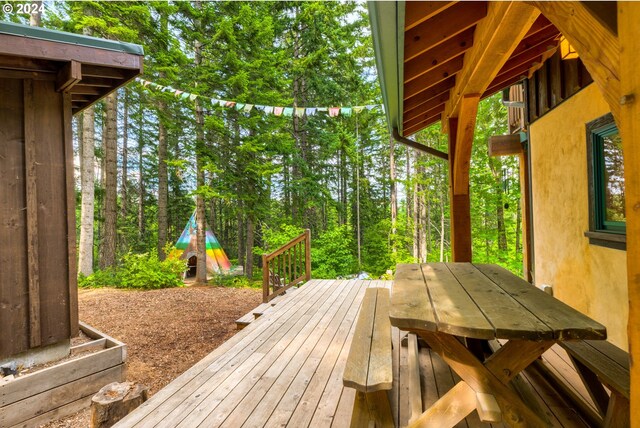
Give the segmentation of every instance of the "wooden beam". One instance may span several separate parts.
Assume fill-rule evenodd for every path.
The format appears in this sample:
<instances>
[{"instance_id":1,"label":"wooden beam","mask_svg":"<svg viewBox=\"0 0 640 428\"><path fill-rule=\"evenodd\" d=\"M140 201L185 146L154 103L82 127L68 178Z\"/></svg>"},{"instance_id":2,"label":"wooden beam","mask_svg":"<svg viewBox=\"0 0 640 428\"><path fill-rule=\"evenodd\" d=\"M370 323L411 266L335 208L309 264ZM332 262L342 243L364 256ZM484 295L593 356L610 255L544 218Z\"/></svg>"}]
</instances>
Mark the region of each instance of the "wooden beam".
<instances>
[{"instance_id":1,"label":"wooden beam","mask_svg":"<svg viewBox=\"0 0 640 428\"><path fill-rule=\"evenodd\" d=\"M547 43L554 38L558 38L561 34L559 30L555 26L551 25L550 26L530 36L525 37L522 40L514 50L511 57L518 55L527 50L533 47L542 43Z\"/></svg>"},{"instance_id":2,"label":"wooden beam","mask_svg":"<svg viewBox=\"0 0 640 428\"><path fill-rule=\"evenodd\" d=\"M56 92L67 92L75 85L82 80L81 67L81 63L73 60L66 63L60 70L57 75L56 80Z\"/></svg>"},{"instance_id":3,"label":"wooden beam","mask_svg":"<svg viewBox=\"0 0 640 428\"><path fill-rule=\"evenodd\" d=\"M420 107L434 98L439 97L446 93L448 94L450 89L455 85L455 75L453 75L423 92L418 96L404 101L403 105L403 109L405 113L409 112L414 109Z\"/></svg>"},{"instance_id":4,"label":"wooden beam","mask_svg":"<svg viewBox=\"0 0 640 428\"><path fill-rule=\"evenodd\" d=\"M25 172L26 176L25 183L26 200L27 248L29 319L29 341L30 349L42 345L40 318L40 296L38 226L38 200L37 187L36 128L39 119L35 117L36 109L34 95L33 81L26 79L24 83L24 118Z\"/></svg>"},{"instance_id":5,"label":"wooden beam","mask_svg":"<svg viewBox=\"0 0 640 428\"><path fill-rule=\"evenodd\" d=\"M457 122L457 126L455 152L455 161L453 165L453 194L458 195L469 194L469 174L472 146L480 94L472 94L461 97L461 103L460 112Z\"/></svg>"},{"instance_id":6,"label":"wooden beam","mask_svg":"<svg viewBox=\"0 0 640 428\"><path fill-rule=\"evenodd\" d=\"M472 27L479 21L485 17L487 13L487 4L484 2L459 2L438 14L405 32L405 46L404 59L406 62L461 32Z\"/></svg>"},{"instance_id":7,"label":"wooden beam","mask_svg":"<svg viewBox=\"0 0 640 428\"><path fill-rule=\"evenodd\" d=\"M53 81L56 79L56 75L48 72L32 71L19 70L7 69L0 69L0 78L19 79L26 79L44 81Z\"/></svg>"},{"instance_id":8,"label":"wooden beam","mask_svg":"<svg viewBox=\"0 0 640 428\"><path fill-rule=\"evenodd\" d=\"M527 76L515 76L510 79L498 83L498 84L490 86L482 95L481 99L483 99L494 94L499 91L503 89L511 86L521 81L521 80Z\"/></svg>"},{"instance_id":9,"label":"wooden beam","mask_svg":"<svg viewBox=\"0 0 640 428\"><path fill-rule=\"evenodd\" d=\"M39 59L26 58L15 56L11 54L3 55L0 54L0 63L2 69L7 69L29 71L56 73L59 67L59 66L56 62Z\"/></svg>"},{"instance_id":10,"label":"wooden beam","mask_svg":"<svg viewBox=\"0 0 640 428\"><path fill-rule=\"evenodd\" d=\"M448 100L450 95L449 92L443 92L440 96L433 98L427 102L423 104L418 108L413 109L407 112L403 116L403 121L406 122L410 121L410 120L423 115L425 111L428 111L442 104L443 105Z\"/></svg>"},{"instance_id":11,"label":"wooden beam","mask_svg":"<svg viewBox=\"0 0 640 428\"><path fill-rule=\"evenodd\" d=\"M89 77L83 76L82 83L84 85L96 87L101 87L110 88L119 83L111 79L102 78L94 77Z\"/></svg>"},{"instance_id":12,"label":"wooden beam","mask_svg":"<svg viewBox=\"0 0 640 428\"><path fill-rule=\"evenodd\" d=\"M405 31L410 29L440 13L456 3L455 1L407 1L405 4Z\"/></svg>"},{"instance_id":13,"label":"wooden beam","mask_svg":"<svg viewBox=\"0 0 640 428\"><path fill-rule=\"evenodd\" d=\"M416 57L409 61L405 62L404 69L404 82L406 83L426 73L435 67L452 59L465 52L473 46L473 28L471 28L453 37Z\"/></svg>"},{"instance_id":14,"label":"wooden beam","mask_svg":"<svg viewBox=\"0 0 640 428\"><path fill-rule=\"evenodd\" d=\"M127 76L124 70L112 68L90 65L82 65L82 75L85 77L96 77L100 78L121 79L125 79Z\"/></svg>"},{"instance_id":15,"label":"wooden beam","mask_svg":"<svg viewBox=\"0 0 640 428\"><path fill-rule=\"evenodd\" d=\"M403 144L420 151L440 158L448 161L448 154L424 145L417 142L404 137L399 134L397 128L393 128L393 132L392 135L395 140Z\"/></svg>"},{"instance_id":16,"label":"wooden beam","mask_svg":"<svg viewBox=\"0 0 640 428\"><path fill-rule=\"evenodd\" d=\"M404 89L404 100L407 100L425 91L438 83L459 72L463 65L464 54L459 56L438 66L437 66L427 73L422 75L415 79L405 84Z\"/></svg>"},{"instance_id":17,"label":"wooden beam","mask_svg":"<svg viewBox=\"0 0 640 428\"><path fill-rule=\"evenodd\" d=\"M600 21L584 3L575 1L567 2L530 1L529 3L537 7L562 33L576 50L584 64L603 94L618 125L620 124L620 70L619 66L620 48L617 37L604 25Z\"/></svg>"},{"instance_id":18,"label":"wooden beam","mask_svg":"<svg viewBox=\"0 0 640 428\"><path fill-rule=\"evenodd\" d=\"M448 135L449 150L450 200L450 243L453 262L468 262L472 261L471 234L470 199L469 194L455 195L453 191L454 183L454 173L455 157L457 141L458 118L448 118L448 127L450 131Z\"/></svg>"},{"instance_id":19,"label":"wooden beam","mask_svg":"<svg viewBox=\"0 0 640 428\"><path fill-rule=\"evenodd\" d=\"M541 57L545 53L551 50L555 50L558 46L559 40L555 40L554 38L551 38L546 41L521 52L521 53L512 56L503 66L500 70L497 77L506 73L525 64L530 65L535 60Z\"/></svg>"},{"instance_id":20,"label":"wooden beam","mask_svg":"<svg viewBox=\"0 0 640 428\"><path fill-rule=\"evenodd\" d=\"M444 104L442 103L427 111L419 115L412 119L403 122L403 128L409 128L413 126L417 125L433 117L441 114L444 110Z\"/></svg>"},{"instance_id":21,"label":"wooden beam","mask_svg":"<svg viewBox=\"0 0 640 428\"><path fill-rule=\"evenodd\" d=\"M533 7L519 2L490 2L487 17L478 24L474 37L474 46L465 55L465 62L463 70L456 77L456 84L452 92L452 96L445 110L444 117L454 117L458 115L462 98L467 94L483 94L517 46L541 13Z\"/></svg>"},{"instance_id":22,"label":"wooden beam","mask_svg":"<svg viewBox=\"0 0 640 428\"><path fill-rule=\"evenodd\" d=\"M638 52L640 52L640 3L630 2L618 2L618 13L617 17L620 52L619 58L620 70L620 92L617 99L624 102L619 108L619 120L618 124L622 139L624 163L626 224L627 245L626 250L629 311L628 318L628 337L629 343L631 388L630 415L640 415L640 328L640 262L640 191L640 175L637 170L640 163L640 94L640 74L638 70ZM631 417L631 428L640 428L640 418Z\"/></svg>"},{"instance_id":23,"label":"wooden beam","mask_svg":"<svg viewBox=\"0 0 640 428\"><path fill-rule=\"evenodd\" d=\"M540 15L532 25L528 32L526 33L525 38L530 37L539 32L545 30L550 27L553 27L553 25L544 15Z\"/></svg>"},{"instance_id":24,"label":"wooden beam","mask_svg":"<svg viewBox=\"0 0 640 428\"><path fill-rule=\"evenodd\" d=\"M488 149L490 157L494 157L518 155L522 152L522 144L520 140L520 134L512 134L510 135L505 135L491 136L489 139Z\"/></svg>"},{"instance_id":25,"label":"wooden beam","mask_svg":"<svg viewBox=\"0 0 640 428\"><path fill-rule=\"evenodd\" d=\"M21 56L28 58L39 59L51 61L61 61L66 62L72 59L82 63L93 64L102 66L136 70L141 73L142 67L142 56L123 52L119 52L110 50L78 45L72 45L65 43L6 34L0 34L0 54L8 55Z\"/></svg>"},{"instance_id":26,"label":"wooden beam","mask_svg":"<svg viewBox=\"0 0 640 428\"><path fill-rule=\"evenodd\" d=\"M438 122L442 119L442 114L440 113L418 124L406 129L403 129L403 134L410 136L431 125Z\"/></svg>"},{"instance_id":27,"label":"wooden beam","mask_svg":"<svg viewBox=\"0 0 640 428\"><path fill-rule=\"evenodd\" d=\"M73 94L88 95L101 95L106 91L100 91L98 88L90 86L82 85L75 85L70 92Z\"/></svg>"}]
</instances>

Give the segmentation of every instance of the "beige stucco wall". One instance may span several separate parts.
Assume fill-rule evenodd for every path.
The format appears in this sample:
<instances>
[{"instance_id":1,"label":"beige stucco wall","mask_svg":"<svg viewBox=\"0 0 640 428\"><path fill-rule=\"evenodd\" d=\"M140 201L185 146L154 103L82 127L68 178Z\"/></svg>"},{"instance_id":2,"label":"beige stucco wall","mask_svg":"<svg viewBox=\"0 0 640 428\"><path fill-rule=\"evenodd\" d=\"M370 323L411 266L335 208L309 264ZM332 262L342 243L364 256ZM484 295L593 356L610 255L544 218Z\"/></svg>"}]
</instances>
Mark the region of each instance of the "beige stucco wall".
<instances>
[{"instance_id":1,"label":"beige stucco wall","mask_svg":"<svg viewBox=\"0 0 640 428\"><path fill-rule=\"evenodd\" d=\"M589 228L588 203L588 185L585 123L610 112L595 83L592 84L532 124L530 128L533 222L535 261L535 281L537 285L547 284L553 287L554 296L605 325L611 342L624 349L628 349L627 336L628 299L626 276L626 252L590 244L584 233Z\"/></svg>"}]
</instances>

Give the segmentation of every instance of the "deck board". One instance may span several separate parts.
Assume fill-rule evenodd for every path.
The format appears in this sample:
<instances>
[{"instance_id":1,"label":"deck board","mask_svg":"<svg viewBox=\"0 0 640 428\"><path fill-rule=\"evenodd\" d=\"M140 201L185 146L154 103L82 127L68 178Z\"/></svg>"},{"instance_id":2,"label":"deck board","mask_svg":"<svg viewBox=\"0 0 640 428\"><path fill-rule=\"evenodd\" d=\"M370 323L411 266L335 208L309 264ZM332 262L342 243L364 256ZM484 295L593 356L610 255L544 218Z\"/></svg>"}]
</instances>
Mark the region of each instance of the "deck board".
<instances>
[{"instance_id":1,"label":"deck board","mask_svg":"<svg viewBox=\"0 0 640 428\"><path fill-rule=\"evenodd\" d=\"M288 293L280 302L153 396L149 400L120 422L116 427L219 427L261 427L265 426L316 427L349 427L356 390L342 387L342 377L364 291L368 287L391 287L391 281L371 280L312 280L293 293ZM457 382L458 378L438 356L427 348L421 348L419 353L423 405L426 409ZM407 347L401 344L405 332L392 328L394 372L394 388L390 393L392 411L400 426L405 426L410 413L407 397ZM527 377L545 411L552 416L554 426L570 427L582 425L574 420L570 409L553 395L543 380ZM456 426L463 427L499 427L503 424L482 424L475 412Z\"/></svg>"}]
</instances>

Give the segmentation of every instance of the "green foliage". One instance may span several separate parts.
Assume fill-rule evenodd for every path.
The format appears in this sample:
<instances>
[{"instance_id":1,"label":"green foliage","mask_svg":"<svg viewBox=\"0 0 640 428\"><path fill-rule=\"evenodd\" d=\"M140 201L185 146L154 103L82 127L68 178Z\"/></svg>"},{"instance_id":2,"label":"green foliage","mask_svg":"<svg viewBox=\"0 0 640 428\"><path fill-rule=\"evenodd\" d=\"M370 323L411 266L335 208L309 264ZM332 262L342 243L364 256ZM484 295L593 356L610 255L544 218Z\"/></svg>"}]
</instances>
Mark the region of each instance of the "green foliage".
<instances>
[{"instance_id":1,"label":"green foliage","mask_svg":"<svg viewBox=\"0 0 640 428\"><path fill-rule=\"evenodd\" d=\"M312 242L311 256L312 266L312 277L317 278L335 278L339 276L344 276L352 274L357 271L357 260L353 253L353 234L351 228L347 225L342 225L326 231Z\"/></svg>"},{"instance_id":2,"label":"green foliage","mask_svg":"<svg viewBox=\"0 0 640 428\"><path fill-rule=\"evenodd\" d=\"M232 288L262 288L262 278L247 278L246 276L234 275L216 275L210 282L215 285L220 286Z\"/></svg>"},{"instance_id":3,"label":"green foliage","mask_svg":"<svg viewBox=\"0 0 640 428\"><path fill-rule=\"evenodd\" d=\"M303 228L288 224L282 224L277 227L271 228L266 225L263 226L262 231L262 235L263 247L254 247L254 254L259 255L271 253L273 251L284 245L304 232Z\"/></svg>"},{"instance_id":4,"label":"green foliage","mask_svg":"<svg viewBox=\"0 0 640 428\"><path fill-rule=\"evenodd\" d=\"M106 287L146 289L156 289L183 286L181 277L185 269L185 263L181 260L168 259L160 261L155 253L132 254L128 253L123 258L120 267L96 271L87 277L79 277L79 286L87 288Z\"/></svg>"}]
</instances>

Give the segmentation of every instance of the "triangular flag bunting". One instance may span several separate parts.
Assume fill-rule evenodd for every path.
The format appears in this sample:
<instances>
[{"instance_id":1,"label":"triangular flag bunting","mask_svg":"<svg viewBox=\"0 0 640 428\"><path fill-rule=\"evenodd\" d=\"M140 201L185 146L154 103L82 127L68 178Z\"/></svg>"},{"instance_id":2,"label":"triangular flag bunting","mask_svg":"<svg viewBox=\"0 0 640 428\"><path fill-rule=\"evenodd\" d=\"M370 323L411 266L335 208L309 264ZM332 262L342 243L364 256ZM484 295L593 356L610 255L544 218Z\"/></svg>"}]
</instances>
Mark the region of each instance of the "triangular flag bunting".
<instances>
[{"instance_id":1,"label":"triangular flag bunting","mask_svg":"<svg viewBox=\"0 0 640 428\"><path fill-rule=\"evenodd\" d=\"M264 106L264 112L267 114L272 114L274 110L274 107L272 106Z\"/></svg>"},{"instance_id":2,"label":"triangular flag bunting","mask_svg":"<svg viewBox=\"0 0 640 428\"><path fill-rule=\"evenodd\" d=\"M352 108L348 107L342 107L341 110L341 114L345 116L351 116L352 112Z\"/></svg>"},{"instance_id":3,"label":"triangular flag bunting","mask_svg":"<svg viewBox=\"0 0 640 428\"><path fill-rule=\"evenodd\" d=\"M189 98L191 101L195 101L198 96L195 94L191 94L189 97Z\"/></svg>"},{"instance_id":4,"label":"triangular flag bunting","mask_svg":"<svg viewBox=\"0 0 640 428\"><path fill-rule=\"evenodd\" d=\"M253 104L245 104L244 108L244 112L248 112L247 113L251 111L253 107Z\"/></svg>"},{"instance_id":5,"label":"triangular flag bunting","mask_svg":"<svg viewBox=\"0 0 640 428\"><path fill-rule=\"evenodd\" d=\"M274 115L278 116L282 115L284 109L282 108L284 107L274 107Z\"/></svg>"},{"instance_id":6,"label":"triangular flag bunting","mask_svg":"<svg viewBox=\"0 0 640 428\"><path fill-rule=\"evenodd\" d=\"M358 114L362 111L364 107L362 106L357 106L353 107L354 112L357 114Z\"/></svg>"},{"instance_id":7,"label":"triangular flag bunting","mask_svg":"<svg viewBox=\"0 0 640 428\"><path fill-rule=\"evenodd\" d=\"M340 111L340 107L329 107L329 115L330 117L334 117L338 116Z\"/></svg>"},{"instance_id":8,"label":"triangular flag bunting","mask_svg":"<svg viewBox=\"0 0 640 428\"><path fill-rule=\"evenodd\" d=\"M285 109L284 107L283 115L286 116L292 116L293 112L294 109L291 107L286 107Z\"/></svg>"},{"instance_id":9,"label":"triangular flag bunting","mask_svg":"<svg viewBox=\"0 0 640 428\"><path fill-rule=\"evenodd\" d=\"M304 116L305 108L300 107L296 107L295 109L295 113L296 117L302 117Z\"/></svg>"},{"instance_id":10,"label":"triangular flag bunting","mask_svg":"<svg viewBox=\"0 0 640 428\"><path fill-rule=\"evenodd\" d=\"M235 108L239 111L243 109L245 105L246 104L241 103L237 103Z\"/></svg>"}]
</instances>

